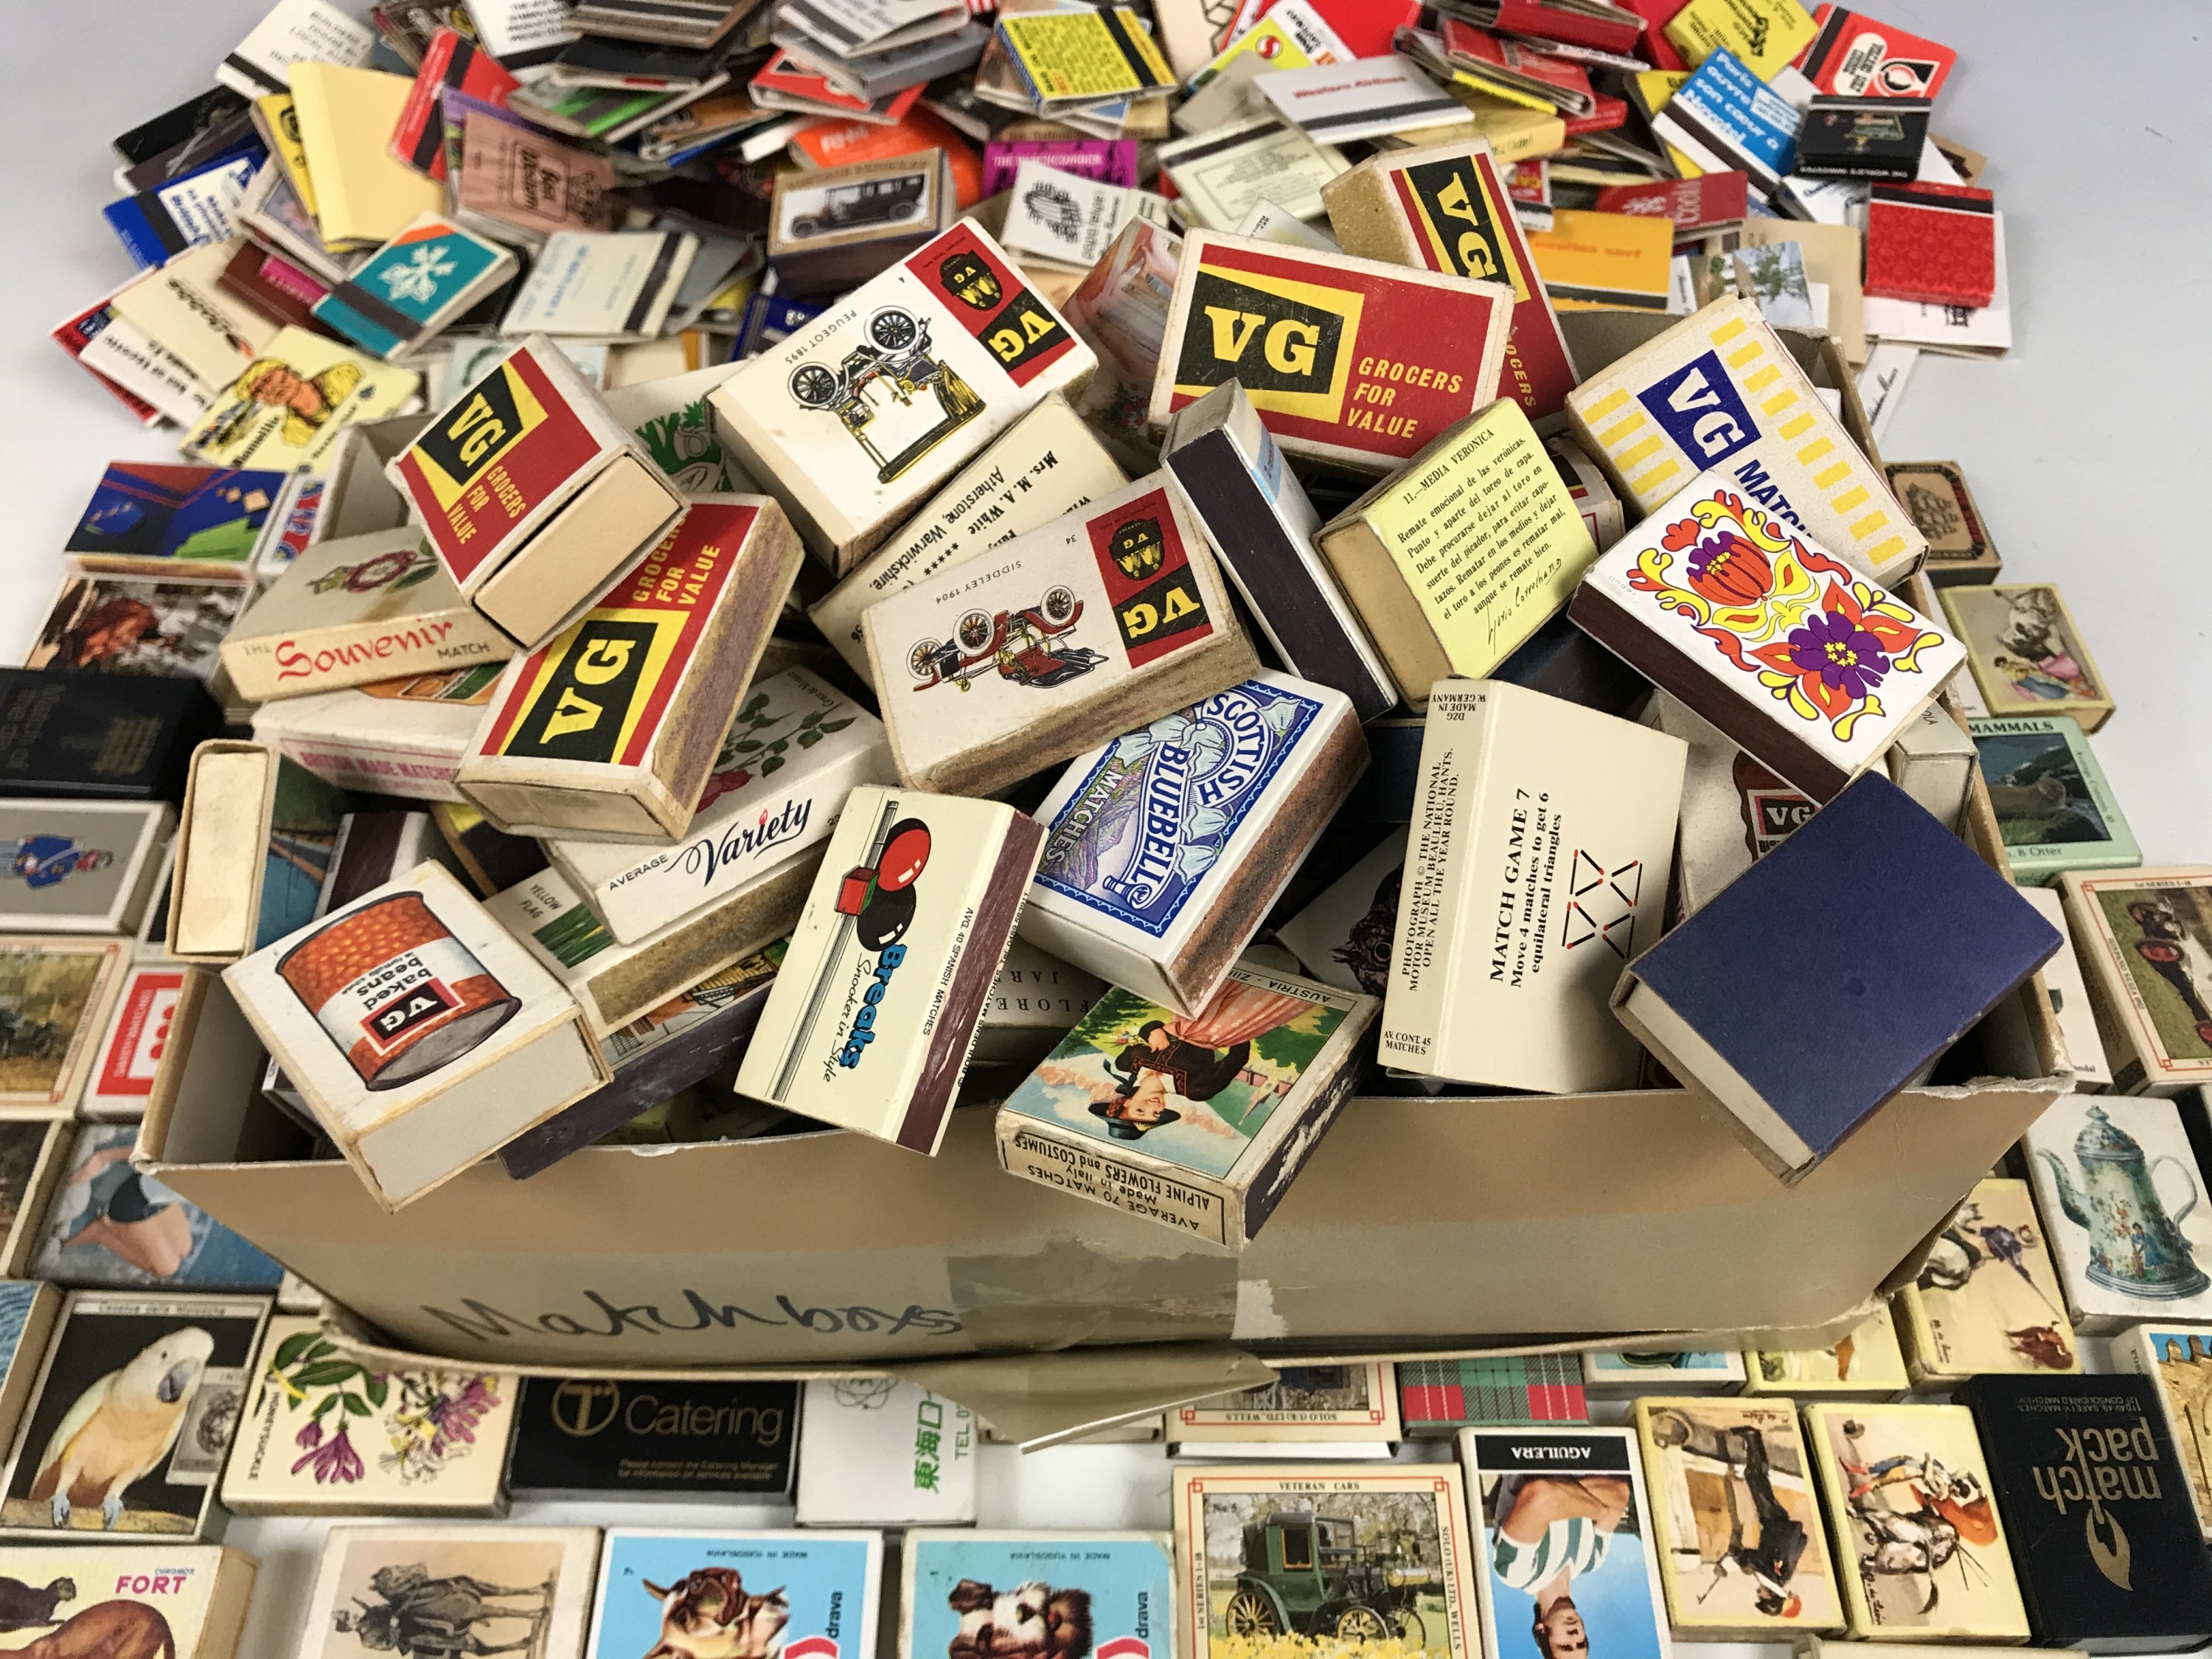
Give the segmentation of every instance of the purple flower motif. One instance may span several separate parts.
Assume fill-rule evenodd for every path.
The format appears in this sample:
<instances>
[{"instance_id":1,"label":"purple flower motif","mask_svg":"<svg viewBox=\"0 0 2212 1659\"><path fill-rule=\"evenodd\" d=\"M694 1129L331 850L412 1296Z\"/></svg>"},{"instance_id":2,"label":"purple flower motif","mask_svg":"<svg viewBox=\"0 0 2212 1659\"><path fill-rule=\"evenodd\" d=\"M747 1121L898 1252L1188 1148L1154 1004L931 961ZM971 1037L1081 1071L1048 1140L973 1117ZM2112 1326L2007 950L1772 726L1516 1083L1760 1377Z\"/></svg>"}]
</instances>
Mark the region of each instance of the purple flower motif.
<instances>
[{"instance_id":1,"label":"purple flower motif","mask_svg":"<svg viewBox=\"0 0 2212 1659\"><path fill-rule=\"evenodd\" d=\"M364 1463L351 1446L343 1424L318 1446L307 1440L307 1432L316 1427L312 1423L298 1438L313 1448L292 1466L291 1472L295 1474L312 1465L314 1478L319 1484L332 1482L349 1483L361 1480L364 1473Z\"/></svg>"},{"instance_id":2,"label":"purple flower motif","mask_svg":"<svg viewBox=\"0 0 2212 1659\"><path fill-rule=\"evenodd\" d=\"M1878 638L1848 616L1825 610L1809 617L1804 625L1787 636L1790 659L1802 675L1820 678L1827 686L1856 702L1864 699L1880 684L1890 665Z\"/></svg>"}]
</instances>

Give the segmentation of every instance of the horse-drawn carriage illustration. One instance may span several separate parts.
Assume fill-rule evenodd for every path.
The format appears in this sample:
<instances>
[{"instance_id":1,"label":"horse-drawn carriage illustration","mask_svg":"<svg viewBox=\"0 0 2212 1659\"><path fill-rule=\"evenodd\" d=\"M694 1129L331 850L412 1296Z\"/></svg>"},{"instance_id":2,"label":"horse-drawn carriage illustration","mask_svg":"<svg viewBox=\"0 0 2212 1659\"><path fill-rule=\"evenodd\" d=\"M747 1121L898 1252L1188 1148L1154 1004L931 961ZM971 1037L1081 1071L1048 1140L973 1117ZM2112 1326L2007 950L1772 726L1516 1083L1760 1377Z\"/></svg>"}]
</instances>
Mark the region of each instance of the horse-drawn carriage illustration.
<instances>
[{"instance_id":1,"label":"horse-drawn carriage illustration","mask_svg":"<svg viewBox=\"0 0 2212 1659\"><path fill-rule=\"evenodd\" d=\"M868 343L853 348L834 368L819 361L802 363L791 372L787 388L793 399L805 408L834 414L878 467L877 482L888 483L985 408L983 399L946 363L932 356L929 324L894 305L878 310L866 323ZM929 410L916 407L926 392L935 398L939 417L929 422Z\"/></svg>"},{"instance_id":2,"label":"horse-drawn carriage illustration","mask_svg":"<svg viewBox=\"0 0 2212 1659\"><path fill-rule=\"evenodd\" d=\"M965 690L970 680L992 671L1018 685L1051 687L1085 674L1105 660L1103 655L1066 641L1083 614L1084 604L1066 585L1049 587L1036 605L1013 611L972 609L959 617L951 638L942 641L924 637L911 647L908 663L920 689L948 683Z\"/></svg>"}]
</instances>

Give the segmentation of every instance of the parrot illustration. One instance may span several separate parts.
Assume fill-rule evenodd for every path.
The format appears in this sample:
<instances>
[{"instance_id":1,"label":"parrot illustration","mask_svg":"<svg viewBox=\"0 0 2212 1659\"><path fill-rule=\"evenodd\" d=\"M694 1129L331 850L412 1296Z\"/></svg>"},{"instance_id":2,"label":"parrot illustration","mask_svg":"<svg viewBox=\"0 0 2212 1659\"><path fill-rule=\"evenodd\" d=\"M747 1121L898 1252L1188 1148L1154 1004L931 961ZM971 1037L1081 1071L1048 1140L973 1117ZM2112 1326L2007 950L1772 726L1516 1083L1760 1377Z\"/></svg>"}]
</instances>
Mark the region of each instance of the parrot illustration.
<instances>
[{"instance_id":1,"label":"parrot illustration","mask_svg":"<svg viewBox=\"0 0 2212 1659\"><path fill-rule=\"evenodd\" d=\"M46 1445L28 1497L33 1501L50 1500L53 1526L65 1528L75 1507L98 1502L107 1530L118 1526L126 1489L160 1466L174 1444L197 1386L215 1348L212 1336L199 1327L187 1327L167 1334L85 1389L56 1427Z\"/></svg>"}]
</instances>

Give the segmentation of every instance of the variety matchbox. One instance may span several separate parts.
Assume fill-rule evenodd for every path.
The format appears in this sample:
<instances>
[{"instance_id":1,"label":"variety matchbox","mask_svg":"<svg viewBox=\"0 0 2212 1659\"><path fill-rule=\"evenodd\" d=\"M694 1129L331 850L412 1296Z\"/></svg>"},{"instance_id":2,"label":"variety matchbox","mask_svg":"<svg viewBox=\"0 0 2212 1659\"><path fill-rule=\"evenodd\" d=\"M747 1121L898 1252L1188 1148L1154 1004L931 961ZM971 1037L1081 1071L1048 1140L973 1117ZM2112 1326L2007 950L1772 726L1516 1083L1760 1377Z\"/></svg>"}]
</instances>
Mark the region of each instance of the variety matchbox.
<instances>
[{"instance_id":1,"label":"variety matchbox","mask_svg":"<svg viewBox=\"0 0 2212 1659\"><path fill-rule=\"evenodd\" d=\"M574 365L550 340L538 335L522 341L475 384L461 389L415 441L385 468L464 598L525 649L535 649L575 617L667 531L687 504L640 441L616 422Z\"/></svg>"},{"instance_id":2,"label":"variety matchbox","mask_svg":"<svg viewBox=\"0 0 2212 1659\"><path fill-rule=\"evenodd\" d=\"M1775 522L1888 585L1917 568L1928 540L1892 495L1885 479L1857 448L1838 418L1829 414L1806 374L1750 301L1729 296L1715 301L1583 381L1567 398L1568 416L1578 437L1637 514L1653 514L1673 497L1693 487L1731 489Z\"/></svg>"},{"instance_id":3,"label":"variety matchbox","mask_svg":"<svg viewBox=\"0 0 2212 1659\"><path fill-rule=\"evenodd\" d=\"M534 652L511 661L454 781L463 795L501 831L525 836L573 834L657 841L684 833L714 763L732 710L740 702L798 572L802 551L780 506L763 497L715 495L696 498L677 526L574 624Z\"/></svg>"}]
</instances>

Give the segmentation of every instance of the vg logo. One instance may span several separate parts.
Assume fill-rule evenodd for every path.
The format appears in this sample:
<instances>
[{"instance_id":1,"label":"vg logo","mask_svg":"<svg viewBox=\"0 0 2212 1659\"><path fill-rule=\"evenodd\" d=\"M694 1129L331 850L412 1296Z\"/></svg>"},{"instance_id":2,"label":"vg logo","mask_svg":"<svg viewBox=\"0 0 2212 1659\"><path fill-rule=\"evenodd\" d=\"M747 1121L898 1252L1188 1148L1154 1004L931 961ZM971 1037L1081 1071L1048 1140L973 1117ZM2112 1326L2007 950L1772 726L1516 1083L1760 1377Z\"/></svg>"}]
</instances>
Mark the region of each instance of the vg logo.
<instances>
[{"instance_id":1,"label":"vg logo","mask_svg":"<svg viewBox=\"0 0 2212 1659\"><path fill-rule=\"evenodd\" d=\"M1703 469L1709 468L1759 440L1759 431L1723 369L1717 352L1709 350L1639 393L1639 401L1680 447Z\"/></svg>"}]
</instances>

